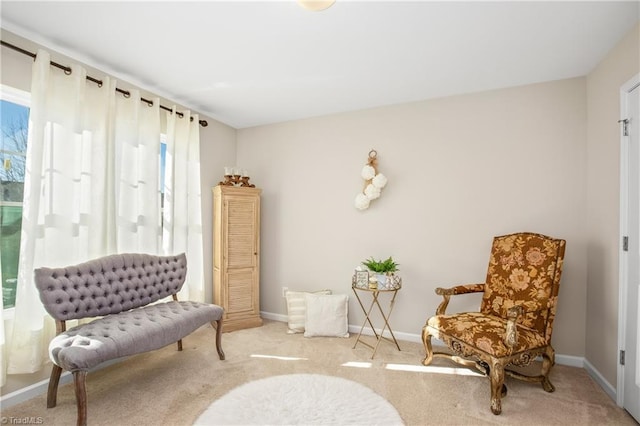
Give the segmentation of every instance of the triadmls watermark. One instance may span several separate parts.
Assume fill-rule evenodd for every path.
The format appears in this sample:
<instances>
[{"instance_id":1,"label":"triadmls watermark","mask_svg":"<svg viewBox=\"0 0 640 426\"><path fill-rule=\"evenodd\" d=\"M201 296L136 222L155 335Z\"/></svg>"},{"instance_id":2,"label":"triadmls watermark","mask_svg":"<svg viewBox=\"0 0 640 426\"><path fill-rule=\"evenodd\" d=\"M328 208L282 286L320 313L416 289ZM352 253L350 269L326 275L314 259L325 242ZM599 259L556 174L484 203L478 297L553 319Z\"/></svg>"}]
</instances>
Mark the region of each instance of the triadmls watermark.
<instances>
[{"instance_id":1,"label":"triadmls watermark","mask_svg":"<svg viewBox=\"0 0 640 426\"><path fill-rule=\"evenodd\" d=\"M44 423L44 418L39 416L24 416L20 417L6 416L2 416L0 419L1 424L6 425L4 424L13 425L38 425Z\"/></svg>"}]
</instances>

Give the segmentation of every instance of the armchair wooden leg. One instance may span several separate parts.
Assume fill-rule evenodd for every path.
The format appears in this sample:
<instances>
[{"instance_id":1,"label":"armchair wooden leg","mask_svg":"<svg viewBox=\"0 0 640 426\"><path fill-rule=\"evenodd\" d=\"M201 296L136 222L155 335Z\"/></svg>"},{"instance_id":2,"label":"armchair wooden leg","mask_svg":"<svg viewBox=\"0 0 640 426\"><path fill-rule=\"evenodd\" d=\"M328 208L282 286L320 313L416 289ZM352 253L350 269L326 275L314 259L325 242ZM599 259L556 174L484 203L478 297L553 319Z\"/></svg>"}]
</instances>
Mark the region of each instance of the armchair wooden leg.
<instances>
[{"instance_id":1,"label":"armchair wooden leg","mask_svg":"<svg viewBox=\"0 0 640 426\"><path fill-rule=\"evenodd\" d=\"M73 373L73 374L77 407L77 426L86 426L87 422L87 408L86 385L86 381L87 371L77 371Z\"/></svg>"},{"instance_id":2,"label":"armchair wooden leg","mask_svg":"<svg viewBox=\"0 0 640 426\"><path fill-rule=\"evenodd\" d=\"M428 331L427 327L425 326L422 331L422 339L425 349L426 356L422 362L425 366L429 365L433 359L433 351L431 341L432 335Z\"/></svg>"},{"instance_id":3,"label":"armchair wooden leg","mask_svg":"<svg viewBox=\"0 0 640 426\"><path fill-rule=\"evenodd\" d=\"M57 402L57 391L62 370L62 368L54 364L52 369L49 383L48 387L47 400L47 408L52 408L56 406Z\"/></svg>"},{"instance_id":4,"label":"armchair wooden leg","mask_svg":"<svg viewBox=\"0 0 640 426\"><path fill-rule=\"evenodd\" d=\"M181 339L177 341L177 349L178 351L182 351L183 349L182 343L182 339Z\"/></svg>"},{"instance_id":5,"label":"armchair wooden leg","mask_svg":"<svg viewBox=\"0 0 640 426\"><path fill-rule=\"evenodd\" d=\"M503 390L504 378L504 366L501 362L497 361L493 361L490 367L491 396L491 410L495 416L501 414L501 399Z\"/></svg>"},{"instance_id":6,"label":"armchair wooden leg","mask_svg":"<svg viewBox=\"0 0 640 426\"><path fill-rule=\"evenodd\" d=\"M225 360L225 355L222 349L221 343L222 331L223 327L222 326L222 318L213 322L212 323L212 324L216 330L216 347L219 357L220 360Z\"/></svg>"},{"instance_id":7,"label":"armchair wooden leg","mask_svg":"<svg viewBox=\"0 0 640 426\"><path fill-rule=\"evenodd\" d=\"M546 392L554 392L556 387L552 384L549 379L549 374L551 369L555 363L555 351L551 346L547 346L544 354L542 354L542 369L541 373L542 377L541 383L543 388Z\"/></svg>"},{"instance_id":8,"label":"armchair wooden leg","mask_svg":"<svg viewBox=\"0 0 640 426\"><path fill-rule=\"evenodd\" d=\"M490 368L489 364L484 361L480 360L478 360L475 364L476 369L485 375L490 377ZM508 391L507 387L506 386L503 381L501 392L501 397L505 397L507 395ZM505 374L509 373L508 372L505 368Z\"/></svg>"}]
</instances>

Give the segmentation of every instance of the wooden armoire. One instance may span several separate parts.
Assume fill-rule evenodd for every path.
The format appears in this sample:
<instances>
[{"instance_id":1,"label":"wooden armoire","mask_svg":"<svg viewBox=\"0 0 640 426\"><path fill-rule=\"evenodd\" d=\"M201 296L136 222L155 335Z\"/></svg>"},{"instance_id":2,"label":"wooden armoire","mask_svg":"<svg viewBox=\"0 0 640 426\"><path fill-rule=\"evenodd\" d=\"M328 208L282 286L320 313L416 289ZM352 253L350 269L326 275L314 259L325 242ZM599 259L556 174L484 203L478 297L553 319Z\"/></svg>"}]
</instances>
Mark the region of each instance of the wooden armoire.
<instances>
[{"instance_id":1,"label":"wooden armoire","mask_svg":"<svg viewBox=\"0 0 640 426\"><path fill-rule=\"evenodd\" d=\"M263 325L259 308L260 206L260 198L261 190L257 188L218 185L213 188L213 249L214 303L224 308L223 327L224 332Z\"/></svg>"}]
</instances>

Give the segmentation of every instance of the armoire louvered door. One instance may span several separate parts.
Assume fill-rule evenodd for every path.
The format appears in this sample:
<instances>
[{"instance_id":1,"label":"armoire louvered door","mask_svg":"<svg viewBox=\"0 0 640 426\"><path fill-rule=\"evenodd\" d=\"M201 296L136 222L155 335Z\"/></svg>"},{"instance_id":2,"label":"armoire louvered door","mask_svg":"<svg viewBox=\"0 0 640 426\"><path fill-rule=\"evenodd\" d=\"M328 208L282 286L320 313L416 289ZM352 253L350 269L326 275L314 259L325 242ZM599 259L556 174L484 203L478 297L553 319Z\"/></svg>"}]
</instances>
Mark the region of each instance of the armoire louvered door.
<instances>
[{"instance_id":1,"label":"armoire louvered door","mask_svg":"<svg viewBox=\"0 0 640 426\"><path fill-rule=\"evenodd\" d=\"M213 188L214 223L213 230L214 243L213 247L214 303L224 307L223 332L263 325L259 309L259 259L260 237L260 189L219 185Z\"/></svg>"}]
</instances>

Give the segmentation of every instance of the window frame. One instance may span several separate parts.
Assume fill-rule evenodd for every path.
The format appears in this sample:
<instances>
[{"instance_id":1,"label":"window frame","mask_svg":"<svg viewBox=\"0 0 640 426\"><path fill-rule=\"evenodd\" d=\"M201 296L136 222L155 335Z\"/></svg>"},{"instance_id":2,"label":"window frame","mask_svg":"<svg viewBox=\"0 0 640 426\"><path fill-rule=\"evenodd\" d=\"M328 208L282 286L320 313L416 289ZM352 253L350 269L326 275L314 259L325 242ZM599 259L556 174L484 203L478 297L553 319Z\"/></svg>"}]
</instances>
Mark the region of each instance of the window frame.
<instances>
[{"instance_id":1,"label":"window frame","mask_svg":"<svg viewBox=\"0 0 640 426\"><path fill-rule=\"evenodd\" d=\"M9 102L31 109L31 93L27 91L3 84L0 84L0 100ZM3 307L3 319L5 320L14 318L15 314L15 301L14 302L14 306L7 308ZM11 206L22 206L23 202L0 201L0 205Z\"/></svg>"}]
</instances>

